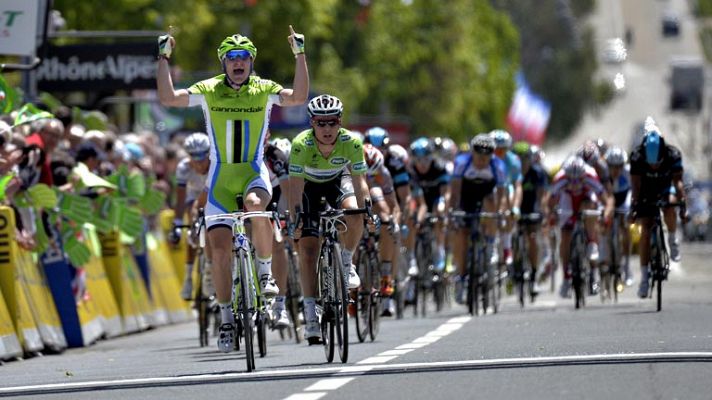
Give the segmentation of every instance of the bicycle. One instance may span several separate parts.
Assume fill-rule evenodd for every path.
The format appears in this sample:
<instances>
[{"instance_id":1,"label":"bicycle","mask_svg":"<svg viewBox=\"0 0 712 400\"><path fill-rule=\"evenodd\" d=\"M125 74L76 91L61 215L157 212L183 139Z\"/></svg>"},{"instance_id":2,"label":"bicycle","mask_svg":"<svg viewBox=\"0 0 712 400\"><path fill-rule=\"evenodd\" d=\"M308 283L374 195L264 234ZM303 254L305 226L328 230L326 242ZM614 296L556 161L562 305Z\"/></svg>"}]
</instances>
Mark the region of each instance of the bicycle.
<instances>
[{"instance_id":1,"label":"bicycle","mask_svg":"<svg viewBox=\"0 0 712 400\"><path fill-rule=\"evenodd\" d=\"M662 282L667 279L670 268L670 261L668 251L665 242L665 237L660 209L670 207L681 207L684 203L674 203L662 200L650 204L648 203L641 203L645 206L654 206L658 209L653 218L653 222L650 233L650 258L648 279L651 281L648 297L652 297L653 290L656 292L657 304L656 310L659 312L662 308Z\"/></svg>"},{"instance_id":2,"label":"bicycle","mask_svg":"<svg viewBox=\"0 0 712 400\"><path fill-rule=\"evenodd\" d=\"M601 270L601 276L602 286L606 289L601 291L602 301L606 298L611 299L616 303L618 302L618 294L622 292L624 287L623 277L621 269L621 261L623 256L623 252L621 234L621 229L626 229L626 224L621 224L621 220L625 221L628 215L628 211L616 210L614 216L611 228L611 232L608 236L609 262L609 266L607 271Z\"/></svg>"},{"instance_id":3,"label":"bicycle","mask_svg":"<svg viewBox=\"0 0 712 400\"><path fill-rule=\"evenodd\" d=\"M254 335L256 330L260 357L264 357L267 351L266 336L267 314L265 301L262 295L259 283L256 279L255 265L253 261L253 250L245 228L245 222L252 218L269 218L273 223L279 219L275 212L263 211L253 211L249 212L237 211L237 212L214 215L205 217L206 222L217 220L227 220L232 223L233 243L233 265L232 269L233 287L232 299L235 316L235 331L236 335L235 350L239 350L239 342L244 339L246 358L247 372L255 371ZM237 210L243 210L243 196L237 196ZM281 241L281 233L277 226L273 228L276 241ZM201 229L201 246L205 246L204 237L204 229Z\"/></svg>"},{"instance_id":4,"label":"bicycle","mask_svg":"<svg viewBox=\"0 0 712 400\"><path fill-rule=\"evenodd\" d=\"M585 306L585 291L588 286L589 275L591 270L589 262L586 255L586 247L587 241L583 222L583 218L594 217L598 217L602 214L600 210L580 210L576 219L572 233L569 256L572 276L572 286L574 291L575 303L575 309Z\"/></svg>"},{"instance_id":5,"label":"bicycle","mask_svg":"<svg viewBox=\"0 0 712 400\"><path fill-rule=\"evenodd\" d=\"M287 239L287 232L286 225L289 220L289 211L285 211L284 215L279 215L282 232L282 237L285 239L284 246L287 257L287 265L288 271L286 297L285 301L286 305L286 309L289 314L291 322L291 331L287 331L290 338L294 335L294 338L297 344L301 344L301 330L302 324L300 316L302 315L303 309L302 295L299 277L299 272L298 257L292 241ZM284 339L284 329L279 329L280 338Z\"/></svg>"},{"instance_id":6,"label":"bicycle","mask_svg":"<svg viewBox=\"0 0 712 400\"><path fill-rule=\"evenodd\" d=\"M541 214L537 213L532 213L528 214L522 214L517 221L518 226L513 243L513 253L514 257L513 264L513 280L521 309L525 304L525 288L529 287L530 301L532 304L536 298L533 294L533 286L535 277L532 274L532 266L529 259L529 227L538 225L541 221Z\"/></svg>"},{"instance_id":7,"label":"bicycle","mask_svg":"<svg viewBox=\"0 0 712 400\"><path fill-rule=\"evenodd\" d=\"M204 224L204 209L200 208L196 219L190 224L185 224L175 225L174 228L187 230L188 238L188 246L195 248L195 259L197 262L197 288L194 292L193 307L198 313L198 319L199 341L200 347L204 347L208 345L209 334L208 333L210 314L212 314L216 322L218 318L215 310L210 306L214 301L214 296L207 296L203 291L203 279L205 272L206 257L203 247L194 242L195 233L199 234Z\"/></svg>"},{"instance_id":8,"label":"bicycle","mask_svg":"<svg viewBox=\"0 0 712 400\"><path fill-rule=\"evenodd\" d=\"M437 312L442 310L444 298L443 275L435 270L434 259L435 247L435 239L433 231L433 227L438 222L438 217L427 213L424 221L417 233L416 237L415 252L419 273L415 283L414 310L414 315L417 316L419 306L421 311L421 316L425 317L427 314L427 306L428 292L432 292Z\"/></svg>"},{"instance_id":9,"label":"bicycle","mask_svg":"<svg viewBox=\"0 0 712 400\"><path fill-rule=\"evenodd\" d=\"M378 332L380 319L381 301L380 287L381 281L381 264L378 257L378 250L377 243L379 238L378 231L380 227L380 221L376 216L376 231L372 232L366 227L357 249L356 263L357 271L361 279L361 285L356 293L356 316L355 320L357 336L360 342L364 342L368 335L373 342Z\"/></svg>"},{"instance_id":10,"label":"bicycle","mask_svg":"<svg viewBox=\"0 0 712 400\"><path fill-rule=\"evenodd\" d=\"M335 339L338 344L339 356L343 364L348 361L348 307L351 302L348 292L341 255L341 248L338 238L339 233L343 233L348 229L345 223L341 218L348 215L367 214L371 216L370 204L367 203L366 207L357 209L332 209L316 213L319 218L319 235L321 243L317 266L317 314L321 315L320 322L322 335L321 342L324 347L327 362L333 362L335 350ZM309 338L310 345L319 343L319 339ZM297 212L303 216L298 207ZM326 199L322 199L323 204Z\"/></svg>"},{"instance_id":11,"label":"bicycle","mask_svg":"<svg viewBox=\"0 0 712 400\"><path fill-rule=\"evenodd\" d=\"M479 229L481 219L486 218L494 218L499 219L500 214L495 212L480 212L471 213L460 211L451 211L450 216L455 224L461 221L470 226L470 234L466 261L468 274L467 285L467 299L468 311L470 315L479 315L479 305L481 300L483 314L486 314L491 304L494 313L498 313L498 297L495 289L496 285L495 278L495 266L487 259L486 244L484 238Z\"/></svg>"}]
</instances>

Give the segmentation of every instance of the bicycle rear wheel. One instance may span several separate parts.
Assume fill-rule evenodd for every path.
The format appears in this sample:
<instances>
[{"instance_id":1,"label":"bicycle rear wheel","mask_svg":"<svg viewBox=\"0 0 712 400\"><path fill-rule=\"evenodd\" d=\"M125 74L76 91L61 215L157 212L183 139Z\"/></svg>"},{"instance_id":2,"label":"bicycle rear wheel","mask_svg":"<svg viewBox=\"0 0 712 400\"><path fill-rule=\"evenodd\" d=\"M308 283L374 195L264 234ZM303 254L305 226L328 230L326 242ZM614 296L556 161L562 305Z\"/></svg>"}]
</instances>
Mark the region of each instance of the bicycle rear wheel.
<instances>
[{"instance_id":1,"label":"bicycle rear wheel","mask_svg":"<svg viewBox=\"0 0 712 400\"><path fill-rule=\"evenodd\" d=\"M204 294L202 291L202 282L205 265L205 260L202 253L198 255L198 272L197 291L194 302L198 312L198 318L199 338L200 346L204 347L208 345L208 331L209 319L208 300L204 298Z\"/></svg>"},{"instance_id":2,"label":"bicycle rear wheel","mask_svg":"<svg viewBox=\"0 0 712 400\"><path fill-rule=\"evenodd\" d=\"M585 284L583 276L585 275L583 263L583 259L585 255L583 248L583 240L581 232L577 232L572 239L572 249L570 253L572 280L572 284L575 300L575 308L578 309L585 305L585 295L584 291Z\"/></svg>"},{"instance_id":3,"label":"bicycle rear wheel","mask_svg":"<svg viewBox=\"0 0 712 400\"><path fill-rule=\"evenodd\" d=\"M478 273L476 270L475 252L473 248L475 244L473 243L467 254L468 271L467 292L466 300L467 302L469 314L474 316L479 314L478 305L478 292L477 287ZM462 282L463 286L466 282Z\"/></svg>"},{"instance_id":4,"label":"bicycle rear wheel","mask_svg":"<svg viewBox=\"0 0 712 400\"><path fill-rule=\"evenodd\" d=\"M301 290L299 284L297 260L293 252L287 251L287 256L289 272L288 277L287 300L287 309L292 322L292 327L295 338L297 344L301 343L301 319L300 321L301 311L300 306Z\"/></svg>"},{"instance_id":5,"label":"bicycle rear wheel","mask_svg":"<svg viewBox=\"0 0 712 400\"><path fill-rule=\"evenodd\" d=\"M370 266L369 281L371 281L370 287L374 288L369 294L369 321L368 319L369 334L371 341L374 341L379 331L380 325L381 311L382 299L380 289L381 275L379 270L380 266L371 264Z\"/></svg>"},{"instance_id":6,"label":"bicycle rear wheel","mask_svg":"<svg viewBox=\"0 0 712 400\"><path fill-rule=\"evenodd\" d=\"M661 247L665 245L661 234L662 227L656 226L653 231L651 241L651 266L653 287L656 289L656 301L657 299L656 310L659 312L662 308L662 297L663 265L663 260Z\"/></svg>"},{"instance_id":7,"label":"bicycle rear wheel","mask_svg":"<svg viewBox=\"0 0 712 400\"><path fill-rule=\"evenodd\" d=\"M267 325L267 317L264 311L258 311L256 318L256 326L257 332L258 346L260 358L264 358L267 353L266 333Z\"/></svg>"}]
</instances>

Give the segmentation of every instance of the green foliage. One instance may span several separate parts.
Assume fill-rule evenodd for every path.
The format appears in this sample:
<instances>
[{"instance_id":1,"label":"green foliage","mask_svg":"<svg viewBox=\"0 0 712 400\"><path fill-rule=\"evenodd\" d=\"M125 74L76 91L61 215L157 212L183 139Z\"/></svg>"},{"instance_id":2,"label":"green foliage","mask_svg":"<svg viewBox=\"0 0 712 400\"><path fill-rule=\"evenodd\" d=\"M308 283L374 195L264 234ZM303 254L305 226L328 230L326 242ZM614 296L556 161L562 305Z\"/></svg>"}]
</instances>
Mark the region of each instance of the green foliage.
<instances>
[{"instance_id":1,"label":"green foliage","mask_svg":"<svg viewBox=\"0 0 712 400\"><path fill-rule=\"evenodd\" d=\"M712 28L708 27L703 27L705 28L700 29L700 34L699 32L701 42L705 56L708 62L712 62ZM712 8L711 11L712 13Z\"/></svg>"},{"instance_id":2,"label":"green foliage","mask_svg":"<svg viewBox=\"0 0 712 400\"><path fill-rule=\"evenodd\" d=\"M698 16L703 17L712 17L712 0L697 0L696 2L696 6L695 11Z\"/></svg>"}]
</instances>

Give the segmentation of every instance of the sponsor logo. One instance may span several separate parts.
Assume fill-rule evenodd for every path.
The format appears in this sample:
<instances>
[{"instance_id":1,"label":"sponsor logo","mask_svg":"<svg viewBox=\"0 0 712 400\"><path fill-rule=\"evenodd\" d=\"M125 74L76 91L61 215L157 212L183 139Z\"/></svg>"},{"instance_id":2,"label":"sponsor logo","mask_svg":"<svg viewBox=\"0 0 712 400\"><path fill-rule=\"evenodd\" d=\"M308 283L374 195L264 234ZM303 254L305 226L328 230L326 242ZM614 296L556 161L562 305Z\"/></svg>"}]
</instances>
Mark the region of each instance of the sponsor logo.
<instances>
[{"instance_id":1,"label":"sponsor logo","mask_svg":"<svg viewBox=\"0 0 712 400\"><path fill-rule=\"evenodd\" d=\"M352 139L350 135L346 134L341 134L340 137L342 142L350 141Z\"/></svg>"},{"instance_id":2,"label":"sponsor logo","mask_svg":"<svg viewBox=\"0 0 712 400\"><path fill-rule=\"evenodd\" d=\"M219 112L240 113L250 113L263 112L265 108L261 106L257 107L227 107L211 106L211 111Z\"/></svg>"},{"instance_id":3,"label":"sponsor logo","mask_svg":"<svg viewBox=\"0 0 712 400\"><path fill-rule=\"evenodd\" d=\"M304 141L305 145L312 146L314 145L314 141L310 139L307 139Z\"/></svg>"},{"instance_id":4,"label":"sponsor logo","mask_svg":"<svg viewBox=\"0 0 712 400\"><path fill-rule=\"evenodd\" d=\"M289 172L292 173L303 173L304 169L301 166L291 165L289 167Z\"/></svg>"},{"instance_id":5,"label":"sponsor logo","mask_svg":"<svg viewBox=\"0 0 712 400\"><path fill-rule=\"evenodd\" d=\"M328 161L333 165L342 165L348 162L347 161L345 158L341 157L336 157Z\"/></svg>"}]
</instances>

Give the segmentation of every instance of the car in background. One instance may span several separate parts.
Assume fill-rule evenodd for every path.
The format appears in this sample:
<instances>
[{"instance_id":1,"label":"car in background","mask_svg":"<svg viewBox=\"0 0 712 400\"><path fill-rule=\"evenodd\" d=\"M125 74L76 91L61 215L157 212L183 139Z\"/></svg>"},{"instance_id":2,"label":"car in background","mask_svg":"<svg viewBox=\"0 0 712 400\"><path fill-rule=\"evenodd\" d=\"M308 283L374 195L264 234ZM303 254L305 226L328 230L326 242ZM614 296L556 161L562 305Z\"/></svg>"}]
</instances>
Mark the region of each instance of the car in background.
<instances>
[{"instance_id":1,"label":"car in background","mask_svg":"<svg viewBox=\"0 0 712 400\"><path fill-rule=\"evenodd\" d=\"M626 60L627 56L627 50L624 41L620 38L607 39L602 55L604 62L609 63L621 63Z\"/></svg>"},{"instance_id":2,"label":"car in background","mask_svg":"<svg viewBox=\"0 0 712 400\"><path fill-rule=\"evenodd\" d=\"M680 22L677 13L670 11L666 11L663 15L661 19L662 29L662 33L664 37L677 37L680 33Z\"/></svg>"}]
</instances>

